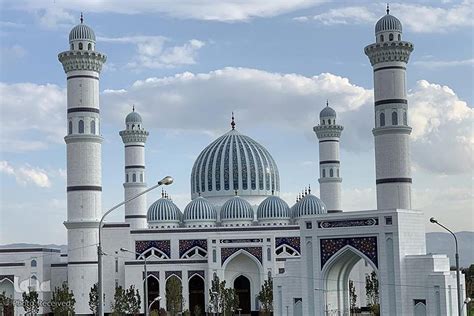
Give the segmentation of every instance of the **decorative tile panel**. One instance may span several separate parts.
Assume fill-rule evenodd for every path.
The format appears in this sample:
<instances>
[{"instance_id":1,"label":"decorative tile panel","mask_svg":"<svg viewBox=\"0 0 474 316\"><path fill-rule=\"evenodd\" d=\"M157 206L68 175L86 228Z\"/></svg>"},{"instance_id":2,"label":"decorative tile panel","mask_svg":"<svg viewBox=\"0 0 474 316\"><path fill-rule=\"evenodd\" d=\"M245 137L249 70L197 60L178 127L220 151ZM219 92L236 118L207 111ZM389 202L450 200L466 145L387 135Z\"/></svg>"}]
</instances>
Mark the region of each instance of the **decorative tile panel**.
<instances>
[{"instance_id":1,"label":"decorative tile panel","mask_svg":"<svg viewBox=\"0 0 474 316\"><path fill-rule=\"evenodd\" d=\"M204 279L205 279L205 271L203 270L189 270L188 273L188 279L189 279L194 275L196 274L200 276Z\"/></svg>"},{"instance_id":2,"label":"decorative tile panel","mask_svg":"<svg viewBox=\"0 0 474 316\"><path fill-rule=\"evenodd\" d=\"M180 279L182 279L182 271L165 271L165 279L167 279L171 276L174 275L178 277Z\"/></svg>"},{"instance_id":3,"label":"decorative tile panel","mask_svg":"<svg viewBox=\"0 0 474 316\"><path fill-rule=\"evenodd\" d=\"M170 258L171 256L170 240L148 240L144 241L135 241L135 251L140 254L142 254L148 250L152 248L158 249L164 253ZM140 255L136 255L137 260L139 256Z\"/></svg>"},{"instance_id":4,"label":"decorative tile panel","mask_svg":"<svg viewBox=\"0 0 474 316\"><path fill-rule=\"evenodd\" d=\"M159 279L159 275L160 275L159 271L147 271L147 275L150 277L151 276L155 277L158 281ZM145 273L143 270L142 274L142 278L145 279Z\"/></svg>"},{"instance_id":5,"label":"decorative tile panel","mask_svg":"<svg viewBox=\"0 0 474 316\"><path fill-rule=\"evenodd\" d=\"M276 237L275 240L275 249L281 246L282 245L287 245L298 251L300 253L301 253L300 248L300 237Z\"/></svg>"},{"instance_id":6,"label":"decorative tile panel","mask_svg":"<svg viewBox=\"0 0 474 316\"><path fill-rule=\"evenodd\" d=\"M188 251L193 248L197 246L198 246L207 251L207 240L205 239L193 239L191 240L179 240L179 254L180 258Z\"/></svg>"},{"instance_id":7,"label":"decorative tile panel","mask_svg":"<svg viewBox=\"0 0 474 316\"><path fill-rule=\"evenodd\" d=\"M328 260L341 249L346 246L350 246L358 250L370 259L377 268L378 265L377 238L378 237L373 236L371 237L360 237L344 238L322 239L320 241L321 268L322 269Z\"/></svg>"},{"instance_id":8,"label":"decorative tile panel","mask_svg":"<svg viewBox=\"0 0 474 316\"><path fill-rule=\"evenodd\" d=\"M377 226L379 223L378 218L362 218L358 219L337 220L327 221L318 221L318 227L321 228L335 228L348 227L369 226Z\"/></svg>"},{"instance_id":9,"label":"decorative tile panel","mask_svg":"<svg viewBox=\"0 0 474 316\"><path fill-rule=\"evenodd\" d=\"M226 243L256 243L263 242L263 239L261 238L255 238L251 239L222 239L221 238L220 243L228 244Z\"/></svg>"},{"instance_id":10,"label":"decorative tile panel","mask_svg":"<svg viewBox=\"0 0 474 316\"><path fill-rule=\"evenodd\" d=\"M14 275L0 275L0 281L5 280L3 279L7 279L10 280L13 284L14 280Z\"/></svg>"},{"instance_id":11,"label":"decorative tile panel","mask_svg":"<svg viewBox=\"0 0 474 316\"><path fill-rule=\"evenodd\" d=\"M260 263L262 263L262 248L260 247L234 247L232 248L222 248L221 251L221 265L232 255L240 250L243 250L247 252L259 260Z\"/></svg>"}]
</instances>

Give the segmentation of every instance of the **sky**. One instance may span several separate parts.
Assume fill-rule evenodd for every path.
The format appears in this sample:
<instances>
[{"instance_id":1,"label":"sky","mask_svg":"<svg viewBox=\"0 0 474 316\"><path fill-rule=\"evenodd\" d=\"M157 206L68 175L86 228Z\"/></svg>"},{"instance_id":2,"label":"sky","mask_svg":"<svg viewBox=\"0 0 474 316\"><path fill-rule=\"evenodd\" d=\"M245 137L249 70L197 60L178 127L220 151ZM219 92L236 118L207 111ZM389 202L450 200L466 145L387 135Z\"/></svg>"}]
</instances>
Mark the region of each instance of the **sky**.
<instances>
[{"instance_id":1,"label":"sky","mask_svg":"<svg viewBox=\"0 0 474 316\"><path fill-rule=\"evenodd\" d=\"M68 34L84 11L84 22L95 30L98 50L108 56L101 74L100 97L103 143L103 209L107 209L123 200L123 144L118 132L124 128L124 119L134 104L150 134L146 146L146 171L149 184L171 174L176 182L166 190L182 211L190 199L190 174L195 159L210 142L230 129L231 111L235 113L237 130L253 138L268 149L279 167L282 197L292 206L298 193L309 185L318 196L318 141L312 129L327 100L338 113L338 122L344 126L341 142L342 205L345 211L376 209L373 127L373 95L372 68L362 49L375 41L374 24L385 12L386 3L373 1L287 0L260 1L256 0L156 0L80 0L2 0L0 9L0 244L19 242L66 244L66 147L63 139L66 134L66 78L57 54L68 49ZM474 231L473 192L473 88L474 84L473 27L473 1L439 1L420 0L390 3L391 13L402 21L404 39L415 44L407 69L408 83L409 123L412 127L411 146L414 208L425 212L426 231L439 231L428 219L432 216L455 231ZM123 219L122 209L108 219L117 222ZM157 190L148 196L149 205L160 196Z\"/></svg>"}]
</instances>

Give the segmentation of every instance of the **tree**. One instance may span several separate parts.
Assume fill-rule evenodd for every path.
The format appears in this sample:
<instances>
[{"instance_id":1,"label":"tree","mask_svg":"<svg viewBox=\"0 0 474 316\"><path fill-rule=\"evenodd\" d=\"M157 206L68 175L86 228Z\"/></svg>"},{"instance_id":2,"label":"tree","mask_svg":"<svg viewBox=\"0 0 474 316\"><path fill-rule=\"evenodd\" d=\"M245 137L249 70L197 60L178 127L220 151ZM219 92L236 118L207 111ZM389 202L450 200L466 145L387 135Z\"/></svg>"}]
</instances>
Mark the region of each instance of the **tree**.
<instances>
[{"instance_id":1,"label":"tree","mask_svg":"<svg viewBox=\"0 0 474 316\"><path fill-rule=\"evenodd\" d=\"M173 316L178 315L176 314L182 310L183 299L181 282L177 277L173 275L168 280L166 283L166 303L168 312Z\"/></svg>"},{"instance_id":2,"label":"tree","mask_svg":"<svg viewBox=\"0 0 474 316\"><path fill-rule=\"evenodd\" d=\"M114 301L112 304L112 315L119 315L130 314L135 315L139 313L141 302L139 291L135 289L135 287L131 284L130 288L125 290L122 286L116 286L114 296Z\"/></svg>"},{"instance_id":3,"label":"tree","mask_svg":"<svg viewBox=\"0 0 474 316\"><path fill-rule=\"evenodd\" d=\"M379 298L379 285L376 273L375 271L371 271L373 272L371 274L366 276L366 288L367 304L375 315L379 315L380 313Z\"/></svg>"},{"instance_id":4,"label":"tree","mask_svg":"<svg viewBox=\"0 0 474 316\"><path fill-rule=\"evenodd\" d=\"M68 284L64 281L61 287L56 287L52 294L51 305L51 310L54 315L75 315L75 308L74 308L76 300L75 299L72 291L69 291Z\"/></svg>"},{"instance_id":5,"label":"tree","mask_svg":"<svg viewBox=\"0 0 474 316\"><path fill-rule=\"evenodd\" d=\"M39 306L38 293L30 288L30 290L27 294L27 292L23 292L22 296L23 300L23 307L25 311L26 315L37 315L39 311Z\"/></svg>"},{"instance_id":6,"label":"tree","mask_svg":"<svg viewBox=\"0 0 474 316\"><path fill-rule=\"evenodd\" d=\"M225 288L225 281L221 281L223 282L223 291L222 289L223 297L223 310L224 316L229 316L233 315L233 313L239 306L239 298L237 294L236 293L235 289L231 288Z\"/></svg>"},{"instance_id":7,"label":"tree","mask_svg":"<svg viewBox=\"0 0 474 316\"><path fill-rule=\"evenodd\" d=\"M355 281L349 280L349 286L350 304L350 308L353 313L356 310L357 296L355 289L354 282Z\"/></svg>"},{"instance_id":8,"label":"tree","mask_svg":"<svg viewBox=\"0 0 474 316\"><path fill-rule=\"evenodd\" d=\"M134 315L138 315L140 311L141 300L138 289L135 289L134 285L131 285L129 289L127 289L125 293L127 304L127 313L130 314Z\"/></svg>"},{"instance_id":9,"label":"tree","mask_svg":"<svg viewBox=\"0 0 474 316\"><path fill-rule=\"evenodd\" d=\"M209 290L209 298L210 302L209 302L213 312L221 312L224 304L223 299L223 290L225 287L225 280L221 282L220 282L219 278L215 273L213 279L211 282L211 287Z\"/></svg>"},{"instance_id":10,"label":"tree","mask_svg":"<svg viewBox=\"0 0 474 316\"><path fill-rule=\"evenodd\" d=\"M13 300L9 297L7 297L5 292L2 292L0 295L0 315L2 312L6 315L13 315Z\"/></svg>"},{"instance_id":11,"label":"tree","mask_svg":"<svg viewBox=\"0 0 474 316\"><path fill-rule=\"evenodd\" d=\"M115 289L114 297L114 301L112 303L112 315L122 315L126 313L127 306L125 290L120 286L116 286Z\"/></svg>"},{"instance_id":12,"label":"tree","mask_svg":"<svg viewBox=\"0 0 474 316\"><path fill-rule=\"evenodd\" d=\"M265 315L270 315L271 309L272 311L273 297L273 281L271 277L269 277L268 280L265 280L257 297L259 301L260 301L262 305L262 309Z\"/></svg>"},{"instance_id":13,"label":"tree","mask_svg":"<svg viewBox=\"0 0 474 316\"><path fill-rule=\"evenodd\" d=\"M98 298L98 284L96 283L91 287L89 295L89 307L93 315L97 315L98 313L98 303L99 305Z\"/></svg>"}]
</instances>

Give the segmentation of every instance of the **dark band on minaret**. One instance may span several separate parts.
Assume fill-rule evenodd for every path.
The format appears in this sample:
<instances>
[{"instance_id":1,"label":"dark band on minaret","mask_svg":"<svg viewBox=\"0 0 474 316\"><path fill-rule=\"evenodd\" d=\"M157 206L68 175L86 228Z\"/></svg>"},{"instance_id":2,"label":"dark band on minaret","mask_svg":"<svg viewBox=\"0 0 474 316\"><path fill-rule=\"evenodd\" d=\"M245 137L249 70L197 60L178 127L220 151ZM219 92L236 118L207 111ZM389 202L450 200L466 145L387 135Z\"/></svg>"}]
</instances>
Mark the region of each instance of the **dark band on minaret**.
<instances>
[{"instance_id":1,"label":"dark band on minaret","mask_svg":"<svg viewBox=\"0 0 474 316\"><path fill-rule=\"evenodd\" d=\"M234 112L232 112L231 125L233 131L235 128L236 123L235 125L234 115Z\"/></svg>"}]
</instances>

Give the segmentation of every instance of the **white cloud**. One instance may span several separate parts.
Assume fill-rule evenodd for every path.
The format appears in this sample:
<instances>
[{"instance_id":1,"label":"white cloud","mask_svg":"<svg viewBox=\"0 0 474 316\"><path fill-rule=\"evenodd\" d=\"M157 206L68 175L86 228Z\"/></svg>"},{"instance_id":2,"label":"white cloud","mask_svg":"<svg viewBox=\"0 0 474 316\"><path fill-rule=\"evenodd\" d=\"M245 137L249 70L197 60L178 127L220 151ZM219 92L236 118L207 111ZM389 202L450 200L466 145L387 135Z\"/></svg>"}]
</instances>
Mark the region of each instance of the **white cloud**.
<instances>
[{"instance_id":1,"label":"white cloud","mask_svg":"<svg viewBox=\"0 0 474 316\"><path fill-rule=\"evenodd\" d=\"M50 84L42 85L30 83L22 83L12 84L0 83L0 150L6 152L20 152L43 149L48 147L51 143L62 143L65 135L65 120L66 94L64 90L55 85Z\"/></svg>"},{"instance_id":2,"label":"white cloud","mask_svg":"<svg viewBox=\"0 0 474 316\"><path fill-rule=\"evenodd\" d=\"M64 9L58 6L52 6L36 11L39 24L41 26L48 29L51 29L59 27L69 27L73 25L77 20L73 15Z\"/></svg>"},{"instance_id":3,"label":"white cloud","mask_svg":"<svg viewBox=\"0 0 474 316\"><path fill-rule=\"evenodd\" d=\"M126 14L138 14L161 13L173 17L227 22L244 21L254 18L265 17L270 17L317 5L328 0L274 0L270 1L252 0L241 1L239 0L203 0L199 1L191 0L183 0L179 1L171 0L159 0L155 1L143 0L136 0L132 1L126 0L105 1L89 0L71 0L67 1L56 1L53 7L63 10L78 10L78 8L86 12L108 12ZM17 9L36 10L44 9L49 4L42 1L32 0L19 0L9 4L9 6Z\"/></svg>"},{"instance_id":4,"label":"white cloud","mask_svg":"<svg viewBox=\"0 0 474 316\"><path fill-rule=\"evenodd\" d=\"M11 46L5 46L1 47L1 51L0 55L3 63L7 60L10 61L14 59L20 59L26 56L27 52L25 48L20 45L16 44L15 44Z\"/></svg>"},{"instance_id":5,"label":"white cloud","mask_svg":"<svg viewBox=\"0 0 474 316\"><path fill-rule=\"evenodd\" d=\"M391 13L401 20L403 27L413 32L422 33L441 33L456 30L462 27L470 29L474 26L474 19L471 0L466 0L460 3L450 4L448 6L440 7L408 3L390 3ZM372 3L366 6L355 6L334 8L322 13L312 16L301 16L293 19L301 22L314 21L326 25L349 24L349 25L360 24L374 24L385 12L382 11L383 5L380 3Z\"/></svg>"},{"instance_id":6,"label":"white cloud","mask_svg":"<svg viewBox=\"0 0 474 316\"><path fill-rule=\"evenodd\" d=\"M50 188L51 184L50 180L45 170L36 167L32 167L28 165L21 166L17 168L15 168L6 161L0 161L0 172L12 176L14 176L17 182L22 185L32 184L42 188Z\"/></svg>"},{"instance_id":7,"label":"white cloud","mask_svg":"<svg viewBox=\"0 0 474 316\"><path fill-rule=\"evenodd\" d=\"M419 60L412 63L416 66L418 66L431 69L443 69L447 67L471 66L474 66L474 58L470 58L472 59L456 60Z\"/></svg>"},{"instance_id":8,"label":"white cloud","mask_svg":"<svg viewBox=\"0 0 474 316\"><path fill-rule=\"evenodd\" d=\"M133 58L127 65L128 67L137 69L144 68L149 68L153 69L160 68L167 68L195 64L198 51L206 44L200 40L193 39L179 46L167 46L170 40L161 36L129 36L127 37L119 37L115 38L103 37L99 38L100 41L123 44L128 44L130 43L136 45L136 54Z\"/></svg>"}]
</instances>

